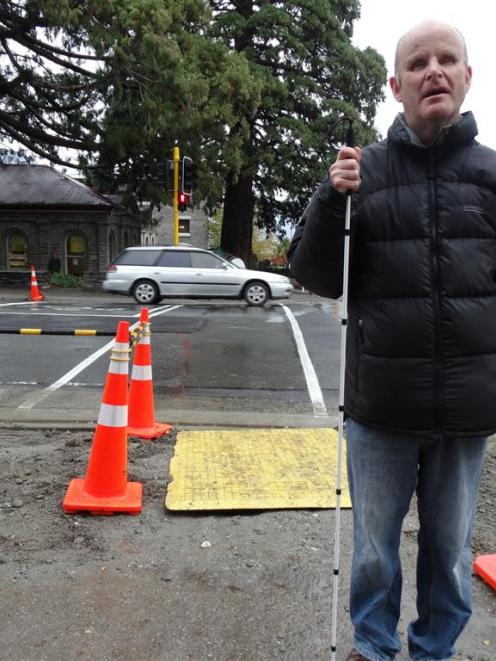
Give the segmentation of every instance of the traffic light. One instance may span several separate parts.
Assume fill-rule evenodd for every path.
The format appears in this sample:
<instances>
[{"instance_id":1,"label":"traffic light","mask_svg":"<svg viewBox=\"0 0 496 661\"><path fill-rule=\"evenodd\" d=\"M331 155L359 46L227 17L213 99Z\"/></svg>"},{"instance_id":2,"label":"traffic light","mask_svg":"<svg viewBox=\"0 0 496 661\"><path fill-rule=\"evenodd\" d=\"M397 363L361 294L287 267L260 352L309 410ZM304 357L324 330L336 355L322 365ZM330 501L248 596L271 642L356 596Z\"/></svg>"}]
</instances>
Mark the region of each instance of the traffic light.
<instances>
[{"instance_id":1,"label":"traffic light","mask_svg":"<svg viewBox=\"0 0 496 661\"><path fill-rule=\"evenodd\" d=\"M190 157L184 156L182 160L181 190L187 195L191 195L195 183L196 175L196 168L193 161Z\"/></svg>"},{"instance_id":2,"label":"traffic light","mask_svg":"<svg viewBox=\"0 0 496 661\"><path fill-rule=\"evenodd\" d=\"M178 210L182 212L186 211L190 203L190 197L188 194L183 191L179 191L178 196Z\"/></svg>"}]
</instances>

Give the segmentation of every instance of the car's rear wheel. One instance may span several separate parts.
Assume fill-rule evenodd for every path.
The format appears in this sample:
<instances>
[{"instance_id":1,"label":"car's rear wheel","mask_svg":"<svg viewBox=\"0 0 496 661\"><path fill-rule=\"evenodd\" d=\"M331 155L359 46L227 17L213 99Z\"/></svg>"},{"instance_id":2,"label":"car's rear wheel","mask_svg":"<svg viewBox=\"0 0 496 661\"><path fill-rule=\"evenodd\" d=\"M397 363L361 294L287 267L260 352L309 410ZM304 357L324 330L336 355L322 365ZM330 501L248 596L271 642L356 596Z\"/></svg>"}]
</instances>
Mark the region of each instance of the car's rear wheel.
<instances>
[{"instance_id":1,"label":"car's rear wheel","mask_svg":"<svg viewBox=\"0 0 496 661\"><path fill-rule=\"evenodd\" d=\"M140 280L133 285L132 294L137 303L145 305L148 304L154 304L160 300L158 287L155 283L149 280Z\"/></svg>"},{"instance_id":2,"label":"car's rear wheel","mask_svg":"<svg viewBox=\"0 0 496 661\"><path fill-rule=\"evenodd\" d=\"M246 302L250 305L255 306L261 306L265 304L269 297L269 290L267 286L262 282L258 281L254 281L247 284L243 291L243 297Z\"/></svg>"}]
</instances>

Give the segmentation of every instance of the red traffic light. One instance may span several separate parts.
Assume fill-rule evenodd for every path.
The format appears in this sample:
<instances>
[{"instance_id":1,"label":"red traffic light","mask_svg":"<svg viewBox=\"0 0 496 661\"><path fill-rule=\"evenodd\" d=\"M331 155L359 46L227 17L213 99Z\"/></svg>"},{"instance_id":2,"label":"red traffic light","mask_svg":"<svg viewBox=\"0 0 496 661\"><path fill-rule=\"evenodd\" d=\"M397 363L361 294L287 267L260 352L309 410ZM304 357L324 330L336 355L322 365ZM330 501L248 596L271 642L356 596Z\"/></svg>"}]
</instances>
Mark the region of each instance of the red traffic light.
<instances>
[{"instance_id":1,"label":"red traffic light","mask_svg":"<svg viewBox=\"0 0 496 661\"><path fill-rule=\"evenodd\" d=\"M190 195L189 195L183 191L179 191L178 196L178 207L179 211L185 211L188 207L190 203Z\"/></svg>"}]
</instances>

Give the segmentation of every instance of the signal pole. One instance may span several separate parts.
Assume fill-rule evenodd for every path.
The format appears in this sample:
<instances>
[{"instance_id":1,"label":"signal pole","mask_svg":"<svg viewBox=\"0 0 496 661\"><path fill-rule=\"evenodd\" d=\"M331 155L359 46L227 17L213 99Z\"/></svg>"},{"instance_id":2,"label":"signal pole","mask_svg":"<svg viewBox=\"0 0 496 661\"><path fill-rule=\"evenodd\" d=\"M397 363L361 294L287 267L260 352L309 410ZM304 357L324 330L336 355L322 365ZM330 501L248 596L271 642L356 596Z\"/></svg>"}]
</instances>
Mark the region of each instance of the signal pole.
<instances>
[{"instance_id":1,"label":"signal pole","mask_svg":"<svg viewBox=\"0 0 496 661\"><path fill-rule=\"evenodd\" d=\"M180 151L178 145L176 144L173 149L173 163L174 167L173 172L174 185L173 202L173 210L174 232L174 245L179 245L179 217L178 206L179 184L179 173Z\"/></svg>"}]
</instances>

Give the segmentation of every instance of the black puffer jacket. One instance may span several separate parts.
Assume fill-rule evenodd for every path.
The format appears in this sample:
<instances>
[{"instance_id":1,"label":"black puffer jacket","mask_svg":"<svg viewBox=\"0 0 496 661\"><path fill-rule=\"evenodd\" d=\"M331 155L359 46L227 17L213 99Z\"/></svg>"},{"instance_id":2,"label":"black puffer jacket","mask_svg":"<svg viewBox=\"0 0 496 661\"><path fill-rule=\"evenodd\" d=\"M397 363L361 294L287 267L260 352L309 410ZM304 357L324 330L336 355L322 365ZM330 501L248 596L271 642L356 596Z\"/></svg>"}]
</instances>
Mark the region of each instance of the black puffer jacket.
<instances>
[{"instance_id":1,"label":"black puffer jacket","mask_svg":"<svg viewBox=\"0 0 496 661\"><path fill-rule=\"evenodd\" d=\"M389 131L387 140L365 148L362 153L360 192L353 197L345 402L345 413L361 423L421 435L472 436L489 434L496 430L496 153L473 140L478 131L472 113L466 113L458 123L447 130L442 143L430 148L414 146L399 117ZM292 272L299 282L320 295L336 298L342 294L343 235L345 198L328 182L321 184L311 200L296 231L289 252Z\"/></svg>"}]
</instances>

